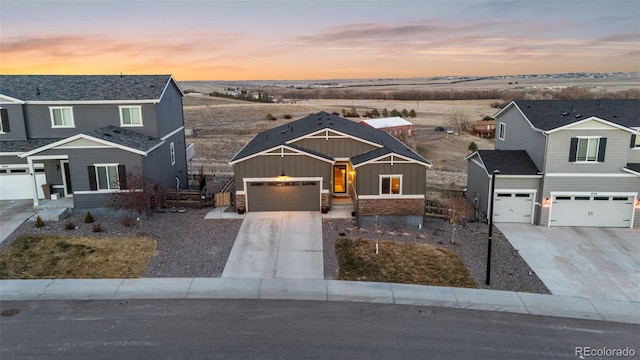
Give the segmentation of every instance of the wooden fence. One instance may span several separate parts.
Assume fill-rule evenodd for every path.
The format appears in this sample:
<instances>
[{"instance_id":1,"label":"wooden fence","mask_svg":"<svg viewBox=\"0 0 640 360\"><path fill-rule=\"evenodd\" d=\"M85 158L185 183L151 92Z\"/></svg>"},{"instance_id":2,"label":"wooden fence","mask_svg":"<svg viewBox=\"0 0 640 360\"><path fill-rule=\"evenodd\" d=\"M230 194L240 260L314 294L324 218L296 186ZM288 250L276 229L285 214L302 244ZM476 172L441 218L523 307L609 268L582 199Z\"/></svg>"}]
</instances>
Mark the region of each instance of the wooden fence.
<instances>
[{"instance_id":1,"label":"wooden fence","mask_svg":"<svg viewBox=\"0 0 640 360\"><path fill-rule=\"evenodd\" d=\"M174 189L165 190L164 203L164 207L195 207L202 208L208 206L212 206L212 200L211 196L198 190Z\"/></svg>"},{"instance_id":2,"label":"wooden fence","mask_svg":"<svg viewBox=\"0 0 640 360\"><path fill-rule=\"evenodd\" d=\"M450 211L451 209L436 202L431 201L427 201L425 208L425 216L448 218L451 216Z\"/></svg>"}]
</instances>

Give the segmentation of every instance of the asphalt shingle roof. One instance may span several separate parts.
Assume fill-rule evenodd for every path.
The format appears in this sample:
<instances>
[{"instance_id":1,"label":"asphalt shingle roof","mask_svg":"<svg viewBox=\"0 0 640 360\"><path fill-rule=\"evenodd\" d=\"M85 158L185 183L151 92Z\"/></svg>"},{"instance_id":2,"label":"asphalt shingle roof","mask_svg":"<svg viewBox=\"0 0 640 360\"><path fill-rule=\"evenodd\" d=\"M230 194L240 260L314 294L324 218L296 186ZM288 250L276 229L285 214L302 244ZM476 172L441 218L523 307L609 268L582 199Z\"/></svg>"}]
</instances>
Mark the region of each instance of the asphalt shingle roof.
<instances>
[{"instance_id":1,"label":"asphalt shingle roof","mask_svg":"<svg viewBox=\"0 0 640 360\"><path fill-rule=\"evenodd\" d=\"M96 138L137 150L146 152L162 142L162 140L145 135L141 133L110 125L105 127L86 132L83 134Z\"/></svg>"},{"instance_id":2,"label":"asphalt shingle roof","mask_svg":"<svg viewBox=\"0 0 640 360\"><path fill-rule=\"evenodd\" d=\"M117 100L148 100L159 99L172 76L169 75L44 75L0 75L0 95L4 95L24 101L94 101Z\"/></svg>"},{"instance_id":3,"label":"asphalt shingle roof","mask_svg":"<svg viewBox=\"0 0 640 360\"><path fill-rule=\"evenodd\" d=\"M640 163L627 163L626 166L626 168L636 172L640 173Z\"/></svg>"},{"instance_id":4,"label":"asphalt shingle roof","mask_svg":"<svg viewBox=\"0 0 640 360\"><path fill-rule=\"evenodd\" d=\"M525 150L478 150L477 152L489 174L495 169L499 170L501 175L535 175L539 174L539 171Z\"/></svg>"},{"instance_id":5,"label":"asphalt shingle roof","mask_svg":"<svg viewBox=\"0 0 640 360\"><path fill-rule=\"evenodd\" d=\"M532 124L536 128L547 131L573 123L594 116L627 127L640 127L640 99L592 99L590 100L516 100L515 103Z\"/></svg>"},{"instance_id":6,"label":"asphalt shingle roof","mask_svg":"<svg viewBox=\"0 0 640 360\"><path fill-rule=\"evenodd\" d=\"M361 162L373 159L381 155L392 152L426 164L431 164L421 156L413 151L404 144L386 132L371 128L326 112L319 112L287 124L282 125L258 134L237 153L231 160L232 162L281 145L291 140L325 129L333 130L383 146L382 150L378 149L367 153L354 156L351 160L357 159Z\"/></svg>"},{"instance_id":7,"label":"asphalt shingle roof","mask_svg":"<svg viewBox=\"0 0 640 360\"><path fill-rule=\"evenodd\" d=\"M57 141L62 140L61 138L48 138L44 139L36 139L8 141L0 141L0 152L16 152L21 153L26 152L48 145Z\"/></svg>"}]
</instances>

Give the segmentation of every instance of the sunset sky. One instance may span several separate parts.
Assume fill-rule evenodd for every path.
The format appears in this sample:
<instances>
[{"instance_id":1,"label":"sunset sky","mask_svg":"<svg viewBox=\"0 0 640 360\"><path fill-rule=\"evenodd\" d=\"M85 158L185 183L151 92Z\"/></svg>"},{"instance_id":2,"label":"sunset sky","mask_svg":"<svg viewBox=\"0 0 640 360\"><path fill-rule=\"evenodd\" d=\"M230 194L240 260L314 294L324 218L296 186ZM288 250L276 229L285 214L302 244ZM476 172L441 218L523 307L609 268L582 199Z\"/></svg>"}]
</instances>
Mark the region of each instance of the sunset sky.
<instances>
[{"instance_id":1,"label":"sunset sky","mask_svg":"<svg viewBox=\"0 0 640 360\"><path fill-rule=\"evenodd\" d=\"M0 74L173 74L177 80L286 80L356 78L421 77L452 75L495 75L574 72L640 71L640 1L610 0L500 1L496 0L332 1L310 0L264 1L95 1L91 0L57 1L1 0L0 5Z\"/></svg>"}]
</instances>

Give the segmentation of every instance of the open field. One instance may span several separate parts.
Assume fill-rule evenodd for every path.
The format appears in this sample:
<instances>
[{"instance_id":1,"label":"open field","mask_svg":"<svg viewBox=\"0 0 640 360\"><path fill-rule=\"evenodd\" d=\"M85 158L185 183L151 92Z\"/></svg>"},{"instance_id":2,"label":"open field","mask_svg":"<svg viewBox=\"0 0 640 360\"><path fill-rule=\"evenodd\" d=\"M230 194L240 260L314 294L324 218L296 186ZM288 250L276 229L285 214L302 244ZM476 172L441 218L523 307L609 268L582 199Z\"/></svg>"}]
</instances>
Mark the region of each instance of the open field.
<instances>
[{"instance_id":1,"label":"open field","mask_svg":"<svg viewBox=\"0 0 640 360\"><path fill-rule=\"evenodd\" d=\"M462 158L469 153L467 149L470 142L474 140L480 149L489 149L493 146L491 140L478 138L468 134L458 136L435 131L435 126L446 126L453 111L465 113L471 121L480 119L485 115L493 115L497 110L490 107L491 100L447 101L418 101L362 100L334 100L330 99L298 101L294 103L269 104L245 102L202 96L186 96L184 102L185 126L194 132L186 141L195 143L196 154L193 162L194 170L202 166L206 174L227 175L233 174L228 162L256 133L298 119L315 112L324 111L331 112L354 107L361 113L375 109L416 110L417 117L409 120L414 123L415 134L414 138L416 150L434 165L433 169L429 172L430 186L447 187L452 181L458 187L463 187L466 182L466 161ZM265 118L268 112L277 117L277 121L270 121ZM282 117L286 114L292 115L292 119L287 120ZM350 118L356 122L364 118Z\"/></svg>"}]
</instances>

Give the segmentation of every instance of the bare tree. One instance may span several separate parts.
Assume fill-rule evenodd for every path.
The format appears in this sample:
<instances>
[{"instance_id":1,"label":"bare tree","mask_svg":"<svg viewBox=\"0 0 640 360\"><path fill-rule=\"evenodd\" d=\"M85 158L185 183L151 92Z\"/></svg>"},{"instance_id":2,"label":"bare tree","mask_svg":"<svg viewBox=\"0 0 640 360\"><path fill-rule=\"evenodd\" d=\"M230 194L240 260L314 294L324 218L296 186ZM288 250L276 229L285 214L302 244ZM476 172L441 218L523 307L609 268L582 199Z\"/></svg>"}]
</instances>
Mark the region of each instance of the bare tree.
<instances>
[{"instance_id":1,"label":"bare tree","mask_svg":"<svg viewBox=\"0 0 640 360\"><path fill-rule=\"evenodd\" d=\"M452 110L449 116L449 125L457 134L461 134L464 131L470 128L470 123L468 114L462 111L458 110Z\"/></svg>"},{"instance_id":2,"label":"bare tree","mask_svg":"<svg viewBox=\"0 0 640 360\"><path fill-rule=\"evenodd\" d=\"M454 244L455 242L455 233L457 230L457 226L467 222L469 219L471 213L471 209L464 196L460 193L454 190L454 184L452 183L449 189L448 199L448 203L450 215L450 222L452 226L451 243Z\"/></svg>"},{"instance_id":3,"label":"bare tree","mask_svg":"<svg viewBox=\"0 0 640 360\"><path fill-rule=\"evenodd\" d=\"M120 190L112 194L111 204L113 208L127 211L133 214L137 214L140 226L140 232L143 232L143 218L149 216L151 210L159 206L162 199L163 189L160 184L144 175L141 169L136 168L126 173L126 184L120 184Z\"/></svg>"}]
</instances>

